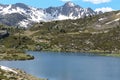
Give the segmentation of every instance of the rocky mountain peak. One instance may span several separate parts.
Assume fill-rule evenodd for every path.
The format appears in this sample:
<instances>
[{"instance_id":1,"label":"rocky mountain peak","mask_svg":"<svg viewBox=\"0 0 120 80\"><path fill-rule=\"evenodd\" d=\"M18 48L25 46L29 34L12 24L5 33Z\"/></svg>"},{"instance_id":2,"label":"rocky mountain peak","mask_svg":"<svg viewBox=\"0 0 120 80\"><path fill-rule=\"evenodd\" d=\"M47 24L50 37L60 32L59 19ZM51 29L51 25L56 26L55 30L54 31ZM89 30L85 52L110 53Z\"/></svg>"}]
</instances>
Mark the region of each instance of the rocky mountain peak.
<instances>
[{"instance_id":1,"label":"rocky mountain peak","mask_svg":"<svg viewBox=\"0 0 120 80\"><path fill-rule=\"evenodd\" d=\"M17 4L14 4L11 6L18 7L25 9L30 9L29 6L25 5L27 4L19 3L15 3Z\"/></svg>"},{"instance_id":2,"label":"rocky mountain peak","mask_svg":"<svg viewBox=\"0 0 120 80\"><path fill-rule=\"evenodd\" d=\"M69 1L65 3L64 6L71 7L77 6L73 3L74 2Z\"/></svg>"},{"instance_id":3,"label":"rocky mountain peak","mask_svg":"<svg viewBox=\"0 0 120 80\"><path fill-rule=\"evenodd\" d=\"M73 19L84 18L85 16L89 16L96 15L96 11L95 13L91 8L83 8L78 5L75 4L75 3L68 1L70 2L66 2L64 5L56 7L49 7L45 9L43 9L31 7L27 5L22 3L18 3L9 5L3 5L6 7L0 7L0 13L2 18L0 20L1 23L4 23L8 25L9 24L11 26L15 26L19 24L20 26L27 27L29 23L29 25L30 25L34 23L34 22L47 21L60 20L69 19ZM13 18L13 16L16 12L17 16L14 16ZM10 22L12 21L10 20L16 20L14 21ZM19 18L20 17L22 18ZM15 22L16 21L18 22Z\"/></svg>"}]
</instances>

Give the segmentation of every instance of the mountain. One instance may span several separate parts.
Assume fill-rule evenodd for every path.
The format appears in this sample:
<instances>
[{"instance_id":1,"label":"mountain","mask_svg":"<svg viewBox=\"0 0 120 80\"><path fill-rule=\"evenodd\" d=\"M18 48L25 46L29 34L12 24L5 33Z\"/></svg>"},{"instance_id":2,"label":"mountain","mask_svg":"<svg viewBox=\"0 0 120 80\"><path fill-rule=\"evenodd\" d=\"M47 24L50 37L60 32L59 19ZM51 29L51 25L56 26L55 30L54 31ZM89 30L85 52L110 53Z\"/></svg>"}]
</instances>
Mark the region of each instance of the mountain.
<instances>
[{"instance_id":1,"label":"mountain","mask_svg":"<svg viewBox=\"0 0 120 80\"><path fill-rule=\"evenodd\" d=\"M95 15L97 14L90 8L86 8L86 9L79 6L80 5L75 5L75 4L71 2L69 2L65 3L63 6L57 7L50 7L46 9L45 8L45 12L50 13L48 14L52 14L50 15L54 17L54 19L60 20L67 19L73 19L82 18L86 16L88 16L92 15L90 16Z\"/></svg>"},{"instance_id":2,"label":"mountain","mask_svg":"<svg viewBox=\"0 0 120 80\"><path fill-rule=\"evenodd\" d=\"M27 29L20 28L19 30L15 27L4 26L0 26L1 29L7 29L9 33L9 36L5 38L0 39L0 44L3 49L1 49L2 51L0 52L3 52L4 49L6 54L6 49L13 49L18 50L16 49L31 50L37 50L48 51L75 52L90 52L90 53L95 51L95 53L107 52L113 53L113 51L116 55L116 53L120 53L120 11L111 11L113 12L109 12L98 15L88 17L72 20L73 19L65 20L53 21L47 22L43 22L37 23ZM4 31L0 32L3 33L3 32ZM10 53L10 51L7 52Z\"/></svg>"},{"instance_id":3,"label":"mountain","mask_svg":"<svg viewBox=\"0 0 120 80\"><path fill-rule=\"evenodd\" d=\"M33 27L30 27L31 32L32 33L33 33L31 37L32 37L32 40L34 40L40 44L36 45L40 47L38 48L37 46L37 50L41 50L39 49L50 51L69 52L90 52L90 53L95 51L95 53L104 52L116 53L120 53L120 11L112 11L114 12L109 12L98 15L82 18L74 20L66 20L47 22L43 22L35 24ZM30 34L30 31L28 31L29 32Z\"/></svg>"},{"instance_id":4,"label":"mountain","mask_svg":"<svg viewBox=\"0 0 120 80\"><path fill-rule=\"evenodd\" d=\"M6 5L0 4L0 23L5 24L9 26L18 26L27 27L32 25L33 23L43 21L50 21L57 20L72 19L84 18L86 16L92 16L98 14L95 12L90 8L83 8L78 5L75 4L71 2L68 2L63 5L58 7L51 7L44 9L31 7L26 5L22 3L18 3L10 5Z\"/></svg>"}]
</instances>

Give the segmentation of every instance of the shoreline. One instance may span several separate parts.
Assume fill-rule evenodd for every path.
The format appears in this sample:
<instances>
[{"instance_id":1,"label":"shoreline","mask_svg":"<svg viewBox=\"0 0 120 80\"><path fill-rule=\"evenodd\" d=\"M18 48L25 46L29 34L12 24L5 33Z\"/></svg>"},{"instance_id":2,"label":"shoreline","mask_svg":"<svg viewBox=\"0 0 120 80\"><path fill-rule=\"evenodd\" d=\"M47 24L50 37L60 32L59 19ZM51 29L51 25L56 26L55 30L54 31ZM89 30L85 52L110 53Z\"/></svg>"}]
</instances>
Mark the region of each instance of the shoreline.
<instances>
[{"instance_id":1,"label":"shoreline","mask_svg":"<svg viewBox=\"0 0 120 80\"><path fill-rule=\"evenodd\" d=\"M19 69L15 69L4 66L0 65L0 80L47 80L49 79L38 78L25 72L25 71Z\"/></svg>"},{"instance_id":2,"label":"shoreline","mask_svg":"<svg viewBox=\"0 0 120 80\"><path fill-rule=\"evenodd\" d=\"M34 59L34 56L30 55L25 53L25 51L17 49L18 50L14 49L6 49L2 50L4 51L0 50L0 61L3 60L11 61L14 60L14 61L19 60L30 60Z\"/></svg>"},{"instance_id":3,"label":"shoreline","mask_svg":"<svg viewBox=\"0 0 120 80\"><path fill-rule=\"evenodd\" d=\"M110 53L112 52L106 51L98 51L94 50L90 51L79 51L81 52L77 51L78 52L74 51L56 51L48 50L50 51L46 50L37 51L35 50L29 50L27 51L40 52L51 52L62 53L69 54L67 53L71 54L78 53L76 54L80 54L83 53L81 54L86 55L90 56L88 55L92 56L90 55L95 56L101 56L114 57L120 57L120 53L118 52Z\"/></svg>"},{"instance_id":4,"label":"shoreline","mask_svg":"<svg viewBox=\"0 0 120 80\"><path fill-rule=\"evenodd\" d=\"M6 49L5 53L4 51L2 52L0 52L0 61L6 60L9 61L14 61L21 60L19 61L29 60L33 60L34 58L35 57L29 54L27 54L27 51L34 51L38 51L36 50L30 50L24 51L26 50L18 50L10 49L12 50ZM40 50L44 52L44 51L47 52L59 52L57 53L62 52L68 54L68 53L72 54L71 53L75 54L73 53L78 53L78 54L82 53L86 55L86 54L88 55L92 55L95 56L93 55L102 56L107 56L116 57L120 57L120 52L119 51L117 52L112 53L109 51L96 50L82 51L78 51L74 50L70 51L64 51L54 50L56 51L52 50ZM38 52L40 52L39 50Z\"/></svg>"}]
</instances>

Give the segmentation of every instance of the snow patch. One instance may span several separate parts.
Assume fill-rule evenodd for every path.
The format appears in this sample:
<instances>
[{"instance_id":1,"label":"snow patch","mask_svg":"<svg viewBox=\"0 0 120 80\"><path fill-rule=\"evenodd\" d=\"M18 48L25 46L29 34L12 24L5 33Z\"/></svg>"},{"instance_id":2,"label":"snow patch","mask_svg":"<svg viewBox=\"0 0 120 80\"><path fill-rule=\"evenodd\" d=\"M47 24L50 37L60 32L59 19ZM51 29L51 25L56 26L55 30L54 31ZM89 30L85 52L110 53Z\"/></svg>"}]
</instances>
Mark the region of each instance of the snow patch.
<instances>
[{"instance_id":1,"label":"snow patch","mask_svg":"<svg viewBox=\"0 0 120 80\"><path fill-rule=\"evenodd\" d=\"M1 11L3 13L1 14L5 14L9 13L9 9L10 9L12 5L9 5L9 6L5 8Z\"/></svg>"},{"instance_id":2,"label":"snow patch","mask_svg":"<svg viewBox=\"0 0 120 80\"><path fill-rule=\"evenodd\" d=\"M120 19L120 18L116 19L113 21L119 21Z\"/></svg>"},{"instance_id":3,"label":"snow patch","mask_svg":"<svg viewBox=\"0 0 120 80\"><path fill-rule=\"evenodd\" d=\"M15 9L11 9L10 10L11 6L10 4L7 8L3 8L1 12L3 15L8 14L16 13L20 13L21 14L27 12L23 9L18 7Z\"/></svg>"},{"instance_id":4,"label":"snow patch","mask_svg":"<svg viewBox=\"0 0 120 80\"><path fill-rule=\"evenodd\" d=\"M57 19L55 20L61 20L68 19L68 17L63 15L59 15Z\"/></svg>"},{"instance_id":5,"label":"snow patch","mask_svg":"<svg viewBox=\"0 0 120 80\"><path fill-rule=\"evenodd\" d=\"M73 19L77 19L77 17L73 16L72 17L73 13L72 12L69 16L65 16L60 14L56 19L53 20L60 20Z\"/></svg>"},{"instance_id":6,"label":"snow patch","mask_svg":"<svg viewBox=\"0 0 120 80\"><path fill-rule=\"evenodd\" d=\"M98 21L102 21L108 18L101 18L99 19L98 20Z\"/></svg>"},{"instance_id":7,"label":"snow patch","mask_svg":"<svg viewBox=\"0 0 120 80\"><path fill-rule=\"evenodd\" d=\"M22 27L23 27L27 28L30 21L28 20L24 20L22 21L21 21L17 24L20 25Z\"/></svg>"},{"instance_id":8,"label":"snow patch","mask_svg":"<svg viewBox=\"0 0 120 80\"><path fill-rule=\"evenodd\" d=\"M0 69L7 71L8 71L12 72L16 74L18 73L14 70L8 67L0 65Z\"/></svg>"},{"instance_id":9,"label":"snow patch","mask_svg":"<svg viewBox=\"0 0 120 80\"><path fill-rule=\"evenodd\" d=\"M68 4L70 7L74 7L76 5L74 3L70 2L68 2Z\"/></svg>"},{"instance_id":10,"label":"snow patch","mask_svg":"<svg viewBox=\"0 0 120 80\"><path fill-rule=\"evenodd\" d=\"M120 20L120 18L116 19L112 21L106 23L106 24L110 24L114 22L116 22Z\"/></svg>"},{"instance_id":11,"label":"snow patch","mask_svg":"<svg viewBox=\"0 0 120 80\"><path fill-rule=\"evenodd\" d=\"M117 16L120 15L120 12L116 14Z\"/></svg>"}]
</instances>

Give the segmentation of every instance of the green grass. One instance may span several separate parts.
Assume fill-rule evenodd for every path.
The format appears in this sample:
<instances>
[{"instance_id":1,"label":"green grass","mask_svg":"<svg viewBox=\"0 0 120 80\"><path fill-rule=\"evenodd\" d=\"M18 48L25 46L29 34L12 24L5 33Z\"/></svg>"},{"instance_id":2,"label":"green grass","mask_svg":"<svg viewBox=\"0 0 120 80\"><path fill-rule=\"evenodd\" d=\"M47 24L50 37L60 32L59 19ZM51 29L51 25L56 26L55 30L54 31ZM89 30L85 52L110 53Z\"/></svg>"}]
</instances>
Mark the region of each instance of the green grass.
<instances>
[{"instance_id":1,"label":"green grass","mask_svg":"<svg viewBox=\"0 0 120 80\"><path fill-rule=\"evenodd\" d=\"M115 25L104 25L104 22L101 23L97 20L100 19L102 17L109 17L109 14L111 15L110 20L112 16L115 16L116 12L110 12L110 13L106 13L101 15L97 15L92 17L91 16L83 18L84 19L68 20L59 21L45 22L41 22L33 25L33 27L29 27L31 28L24 30L26 29L19 28L2 26L2 24L0 27L5 28L3 27L7 28L7 29L10 34L10 36L2 39L0 39L0 50L2 45L5 49L9 49L10 48L15 49L28 50L49 51L68 52L94 52L98 53L107 52L120 51L120 23L118 22L119 23ZM95 26L97 24L103 25L101 29L96 29ZM108 26L109 26L112 28L108 28ZM16 55L15 56L16 58Z\"/></svg>"},{"instance_id":2,"label":"green grass","mask_svg":"<svg viewBox=\"0 0 120 80\"><path fill-rule=\"evenodd\" d=\"M115 53L111 54L99 54L100 56L104 56L115 57L120 57L120 54L116 54Z\"/></svg>"},{"instance_id":3,"label":"green grass","mask_svg":"<svg viewBox=\"0 0 120 80\"><path fill-rule=\"evenodd\" d=\"M26 54L25 53L25 52L21 50L9 49L4 49L0 50L0 60L27 60L34 59L34 57L30 55Z\"/></svg>"}]
</instances>

